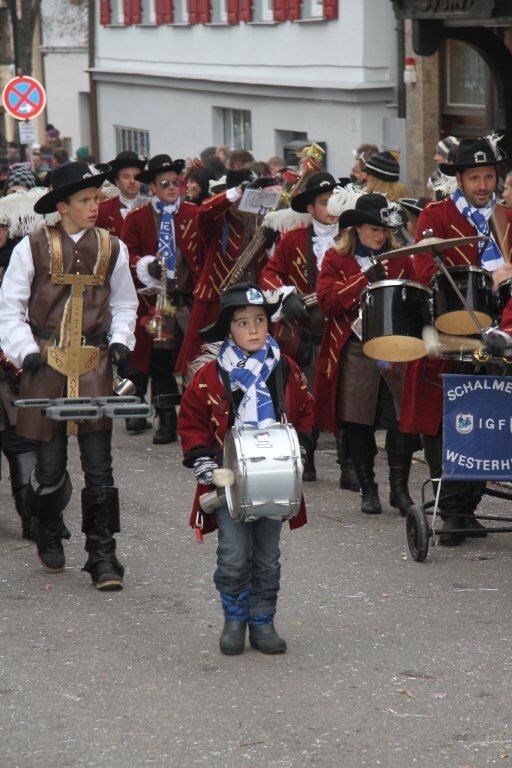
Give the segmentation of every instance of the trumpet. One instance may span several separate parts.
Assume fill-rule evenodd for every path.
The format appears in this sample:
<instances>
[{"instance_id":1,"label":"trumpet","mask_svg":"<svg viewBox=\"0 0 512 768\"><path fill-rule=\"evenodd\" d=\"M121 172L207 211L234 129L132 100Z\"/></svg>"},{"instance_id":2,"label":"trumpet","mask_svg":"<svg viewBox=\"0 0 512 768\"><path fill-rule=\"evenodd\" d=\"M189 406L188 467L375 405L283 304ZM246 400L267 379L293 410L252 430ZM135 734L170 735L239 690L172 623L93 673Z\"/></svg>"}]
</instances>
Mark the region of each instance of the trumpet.
<instances>
[{"instance_id":1,"label":"trumpet","mask_svg":"<svg viewBox=\"0 0 512 768\"><path fill-rule=\"evenodd\" d=\"M161 257L160 261L162 268L159 287L155 306L150 308L148 313L141 322L148 334L153 337L155 342L161 342L165 341L169 338L169 334L165 333L164 329L166 318L174 315L178 308L167 296L167 267L165 257Z\"/></svg>"}]
</instances>

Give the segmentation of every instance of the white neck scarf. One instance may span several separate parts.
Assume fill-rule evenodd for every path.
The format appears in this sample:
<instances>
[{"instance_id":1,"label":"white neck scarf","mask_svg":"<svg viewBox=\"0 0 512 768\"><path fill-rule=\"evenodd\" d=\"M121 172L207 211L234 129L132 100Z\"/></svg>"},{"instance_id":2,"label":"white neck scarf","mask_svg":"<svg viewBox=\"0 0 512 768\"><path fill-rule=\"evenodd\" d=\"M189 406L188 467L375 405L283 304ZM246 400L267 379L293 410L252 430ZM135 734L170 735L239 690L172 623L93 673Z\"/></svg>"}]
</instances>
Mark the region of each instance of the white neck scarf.
<instances>
[{"instance_id":1,"label":"white neck scarf","mask_svg":"<svg viewBox=\"0 0 512 768\"><path fill-rule=\"evenodd\" d=\"M335 239L339 233L339 226L337 222L334 224L324 224L313 218L312 222L314 233L312 240L313 242L313 251L317 259L317 268L320 271L326 251L335 246Z\"/></svg>"}]
</instances>

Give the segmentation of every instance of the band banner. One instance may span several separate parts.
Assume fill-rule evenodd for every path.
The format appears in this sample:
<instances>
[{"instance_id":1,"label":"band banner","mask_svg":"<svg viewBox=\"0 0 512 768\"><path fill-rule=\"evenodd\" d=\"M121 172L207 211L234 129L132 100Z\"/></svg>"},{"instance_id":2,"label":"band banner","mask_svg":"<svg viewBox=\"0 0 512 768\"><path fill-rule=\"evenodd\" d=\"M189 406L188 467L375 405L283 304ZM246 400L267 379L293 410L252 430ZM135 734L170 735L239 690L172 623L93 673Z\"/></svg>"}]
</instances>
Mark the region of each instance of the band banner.
<instances>
[{"instance_id":1,"label":"band banner","mask_svg":"<svg viewBox=\"0 0 512 768\"><path fill-rule=\"evenodd\" d=\"M443 477L449 480L512 480L512 377L445 374L443 378L444 399L443 406Z\"/></svg>"}]
</instances>

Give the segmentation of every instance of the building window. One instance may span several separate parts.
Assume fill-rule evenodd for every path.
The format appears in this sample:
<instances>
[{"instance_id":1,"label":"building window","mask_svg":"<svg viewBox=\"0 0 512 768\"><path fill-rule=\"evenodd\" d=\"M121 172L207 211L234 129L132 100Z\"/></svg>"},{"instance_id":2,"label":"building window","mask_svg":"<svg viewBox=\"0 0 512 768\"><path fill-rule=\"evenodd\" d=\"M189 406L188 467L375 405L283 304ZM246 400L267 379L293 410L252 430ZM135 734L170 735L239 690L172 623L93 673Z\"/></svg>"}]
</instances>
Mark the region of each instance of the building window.
<instances>
[{"instance_id":1,"label":"building window","mask_svg":"<svg viewBox=\"0 0 512 768\"><path fill-rule=\"evenodd\" d=\"M223 131L223 142L231 148L252 150L251 116L251 112L247 110L229 109L222 109Z\"/></svg>"},{"instance_id":2,"label":"building window","mask_svg":"<svg viewBox=\"0 0 512 768\"><path fill-rule=\"evenodd\" d=\"M180 24L184 25L189 23L188 0L174 0L174 9L173 24Z\"/></svg>"},{"instance_id":3,"label":"building window","mask_svg":"<svg viewBox=\"0 0 512 768\"><path fill-rule=\"evenodd\" d=\"M253 7L253 22L274 22L274 0L255 0Z\"/></svg>"},{"instance_id":4,"label":"building window","mask_svg":"<svg viewBox=\"0 0 512 768\"><path fill-rule=\"evenodd\" d=\"M115 126L116 144L116 149L117 153L124 151L133 151L138 154L148 157L150 153L150 144L149 131L119 126Z\"/></svg>"},{"instance_id":5,"label":"building window","mask_svg":"<svg viewBox=\"0 0 512 768\"><path fill-rule=\"evenodd\" d=\"M123 0L110 0L111 14L111 25L124 25L125 21L124 6Z\"/></svg>"},{"instance_id":6,"label":"building window","mask_svg":"<svg viewBox=\"0 0 512 768\"><path fill-rule=\"evenodd\" d=\"M210 23L219 24L228 24L227 4L227 0L211 0L211 16Z\"/></svg>"},{"instance_id":7,"label":"building window","mask_svg":"<svg viewBox=\"0 0 512 768\"><path fill-rule=\"evenodd\" d=\"M462 107L476 109L484 109L486 104L486 66L482 58L476 50L467 44L454 40L449 40L447 47L447 97L446 102L448 107Z\"/></svg>"},{"instance_id":8,"label":"building window","mask_svg":"<svg viewBox=\"0 0 512 768\"><path fill-rule=\"evenodd\" d=\"M141 0L142 18L142 24L152 24L156 23L155 0Z\"/></svg>"},{"instance_id":9,"label":"building window","mask_svg":"<svg viewBox=\"0 0 512 768\"><path fill-rule=\"evenodd\" d=\"M324 18L324 5L323 0L303 0L301 7L301 14L300 18L305 20L310 19L320 19Z\"/></svg>"}]
</instances>

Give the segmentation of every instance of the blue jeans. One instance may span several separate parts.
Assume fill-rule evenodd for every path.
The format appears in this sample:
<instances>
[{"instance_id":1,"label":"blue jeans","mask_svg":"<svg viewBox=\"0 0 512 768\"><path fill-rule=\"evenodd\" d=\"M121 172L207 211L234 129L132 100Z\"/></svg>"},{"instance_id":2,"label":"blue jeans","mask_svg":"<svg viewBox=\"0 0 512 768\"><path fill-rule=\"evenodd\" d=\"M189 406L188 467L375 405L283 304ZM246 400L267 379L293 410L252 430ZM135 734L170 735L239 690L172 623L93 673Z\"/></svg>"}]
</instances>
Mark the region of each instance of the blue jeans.
<instances>
[{"instance_id":1,"label":"blue jeans","mask_svg":"<svg viewBox=\"0 0 512 768\"><path fill-rule=\"evenodd\" d=\"M282 522L265 518L249 523L233 521L226 506L216 511L218 530L217 567L213 577L218 592L235 596L246 590L250 590L249 616L258 616L262 614L274 615L276 611L277 595L280 585L280 553L279 544Z\"/></svg>"},{"instance_id":2,"label":"blue jeans","mask_svg":"<svg viewBox=\"0 0 512 768\"><path fill-rule=\"evenodd\" d=\"M110 429L82 434L78 438L82 466L86 487L96 487L113 486L111 443L112 433ZM66 471L67 463L67 451L68 439L66 433L66 424L62 422L59 426L53 439L48 443L43 442L38 444L35 474L37 482L44 487L50 487L58 484Z\"/></svg>"}]
</instances>

